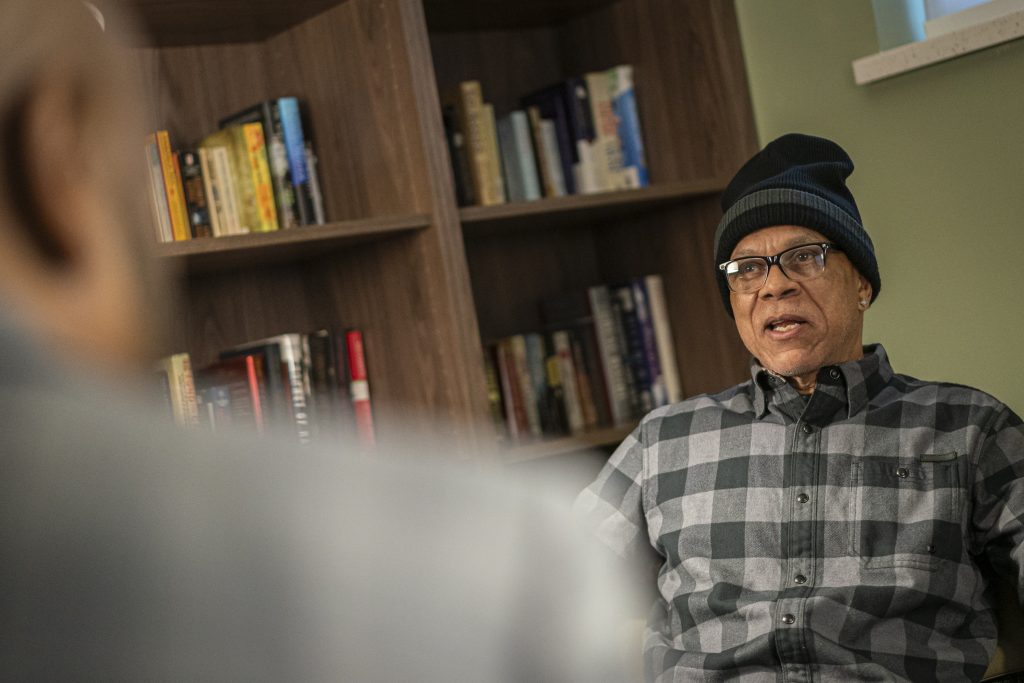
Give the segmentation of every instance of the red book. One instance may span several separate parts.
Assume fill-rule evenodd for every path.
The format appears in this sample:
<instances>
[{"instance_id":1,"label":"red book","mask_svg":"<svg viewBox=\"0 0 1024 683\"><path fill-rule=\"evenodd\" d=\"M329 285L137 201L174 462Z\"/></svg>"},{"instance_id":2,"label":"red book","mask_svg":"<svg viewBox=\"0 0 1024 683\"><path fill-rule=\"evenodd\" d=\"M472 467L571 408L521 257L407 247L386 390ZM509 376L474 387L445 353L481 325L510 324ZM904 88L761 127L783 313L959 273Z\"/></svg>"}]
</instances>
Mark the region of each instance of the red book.
<instances>
[{"instance_id":1,"label":"red book","mask_svg":"<svg viewBox=\"0 0 1024 683\"><path fill-rule=\"evenodd\" d=\"M347 330L345 336L349 367L350 391L355 417L357 432L362 443L367 446L373 446L375 442L371 404L362 335L359 330Z\"/></svg>"}]
</instances>

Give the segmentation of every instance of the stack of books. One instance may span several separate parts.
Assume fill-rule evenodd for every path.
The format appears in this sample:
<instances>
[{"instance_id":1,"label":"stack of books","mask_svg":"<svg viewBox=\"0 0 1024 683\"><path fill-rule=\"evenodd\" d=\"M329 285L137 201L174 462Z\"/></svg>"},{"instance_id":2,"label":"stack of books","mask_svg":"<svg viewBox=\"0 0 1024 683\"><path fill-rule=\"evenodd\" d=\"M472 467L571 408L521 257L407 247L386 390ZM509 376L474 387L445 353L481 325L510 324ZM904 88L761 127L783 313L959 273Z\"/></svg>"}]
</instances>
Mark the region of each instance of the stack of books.
<instances>
[{"instance_id":1,"label":"stack of books","mask_svg":"<svg viewBox=\"0 0 1024 683\"><path fill-rule=\"evenodd\" d=\"M147 138L146 151L150 172L151 205L158 239L163 242L271 231L325 222L313 147L303 131L299 101L293 97L284 97L259 103L222 120L218 131L205 137L189 149L173 149L167 130L158 131Z\"/></svg>"},{"instance_id":2,"label":"stack of books","mask_svg":"<svg viewBox=\"0 0 1024 683\"><path fill-rule=\"evenodd\" d=\"M620 65L604 71L592 72L558 83L520 98L521 108L496 117L492 104L485 102L480 81L464 81L442 94L442 111L459 206L490 205L552 197L644 187L649 184L642 137L633 84L633 68L629 65Z\"/></svg>"},{"instance_id":3,"label":"stack of books","mask_svg":"<svg viewBox=\"0 0 1024 683\"><path fill-rule=\"evenodd\" d=\"M355 433L364 446L373 446L375 439L363 337L359 330L349 329L340 335L324 329L309 334L289 333L250 342L222 351L217 362L198 369L193 368L189 353L179 353L162 359L158 364L157 375L167 407L176 422L187 429L203 427L216 431L227 427L246 429L261 434L271 431L291 435L301 444L330 441L341 435Z\"/></svg>"},{"instance_id":4,"label":"stack of books","mask_svg":"<svg viewBox=\"0 0 1024 683\"><path fill-rule=\"evenodd\" d=\"M611 285L599 285L549 298L541 302L545 330L514 335L489 343L485 359L492 415L501 432L515 443L545 437L578 434L601 427L629 425L653 409L682 399L671 329L668 319L661 276L650 275Z\"/></svg>"}]
</instances>

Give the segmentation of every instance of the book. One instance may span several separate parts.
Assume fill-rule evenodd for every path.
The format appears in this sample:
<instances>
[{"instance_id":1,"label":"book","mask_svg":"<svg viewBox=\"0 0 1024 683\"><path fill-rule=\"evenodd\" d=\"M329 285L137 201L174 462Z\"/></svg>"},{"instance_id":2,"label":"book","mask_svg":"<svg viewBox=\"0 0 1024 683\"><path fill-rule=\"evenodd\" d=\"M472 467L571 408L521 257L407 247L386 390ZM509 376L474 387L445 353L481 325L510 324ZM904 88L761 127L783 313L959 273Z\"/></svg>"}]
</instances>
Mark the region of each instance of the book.
<instances>
[{"instance_id":1,"label":"book","mask_svg":"<svg viewBox=\"0 0 1024 683\"><path fill-rule=\"evenodd\" d=\"M477 205L489 205L500 204L504 200L494 192L500 180L496 182L491 176L493 167L489 160L489 156L484 117L482 88L478 80L470 80L461 82L442 91L442 105L451 107L454 112L457 128L462 134L465 140L474 195Z\"/></svg>"},{"instance_id":2,"label":"book","mask_svg":"<svg viewBox=\"0 0 1024 683\"><path fill-rule=\"evenodd\" d=\"M347 363L347 353L344 348L344 340L339 338L337 334L322 328L307 335L307 343L309 350L309 372L314 424L317 438L321 438L326 434L341 434L353 432L354 427L354 411L349 393Z\"/></svg>"},{"instance_id":3,"label":"book","mask_svg":"<svg viewBox=\"0 0 1024 683\"><path fill-rule=\"evenodd\" d=\"M365 351L361 331L356 329L350 329L345 332L344 337L346 346L350 384L350 394L353 407L358 437L364 446L371 447L375 445L375 434Z\"/></svg>"},{"instance_id":4,"label":"book","mask_svg":"<svg viewBox=\"0 0 1024 683\"><path fill-rule=\"evenodd\" d=\"M633 75L633 67L629 65L620 65L610 69L608 73L613 110L617 123L617 130L621 151L622 167L620 173L620 179L616 186L628 188L637 188L649 186L649 181L640 122L636 102Z\"/></svg>"},{"instance_id":5,"label":"book","mask_svg":"<svg viewBox=\"0 0 1024 683\"><path fill-rule=\"evenodd\" d=\"M539 110L535 107L528 107L527 112L534 139L534 146L544 186L544 197L566 196L566 190L554 126L553 122L540 117Z\"/></svg>"},{"instance_id":6,"label":"book","mask_svg":"<svg viewBox=\"0 0 1024 683\"><path fill-rule=\"evenodd\" d=\"M287 372L282 361L282 353L279 342L274 338L246 343L221 351L219 355L220 360L251 356L257 358L262 369L262 375L260 383L261 412L264 426L267 430L294 432L291 403L292 399L290 387L286 384Z\"/></svg>"},{"instance_id":7,"label":"book","mask_svg":"<svg viewBox=\"0 0 1024 683\"><path fill-rule=\"evenodd\" d=\"M524 107L536 107L542 121L550 122L549 126L553 134L565 194L576 194L575 174L574 169L578 162L575 140L570 129L568 109L562 84L555 84L529 94L520 99Z\"/></svg>"},{"instance_id":8,"label":"book","mask_svg":"<svg viewBox=\"0 0 1024 683\"><path fill-rule=\"evenodd\" d=\"M554 354L558 367L560 382L565 409L566 426L571 434L578 434L584 432L587 426L584 416L578 379L573 358L572 345L569 330L556 330L551 335Z\"/></svg>"},{"instance_id":9,"label":"book","mask_svg":"<svg viewBox=\"0 0 1024 683\"><path fill-rule=\"evenodd\" d=\"M630 403L630 390L625 367L623 363L623 352L620 340L621 334L617 325L608 287L603 285L589 287L587 293L593 318L600 355L600 361L606 383L611 412L612 424L617 425L626 424L633 416L633 410Z\"/></svg>"},{"instance_id":10,"label":"book","mask_svg":"<svg viewBox=\"0 0 1024 683\"><path fill-rule=\"evenodd\" d=\"M265 152L269 167L272 184L274 201L279 227L283 229L293 228L301 224L289 160L284 138L283 123L278 100L264 100L219 121L220 128L249 123L258 123L262 126L265 145Z\"/></svg>"},{"instance_id":11,"label":"book","mask_svg":"<svg viewBox=\"0 0 1024 683\"><path fill-rule=\"evenodd\" d=\"M310 143L306 141L304 149L304 155L306 166L306 171L308 182L308 190L313 213L312 214L312 224L318 225L322 225L326 222L323 198L319 181L318 160Z\"/></svg>"},{"instance_id":12,"label":"book","mask_svg":"<svg viewBox=\"0 0 1024 683\"><path fill-rule=\"evenodd\" d=\"M523 334L526 350L526 366L529 379L534 394L540 431L537 435L556 434L564 431L560 417L562 410L555 402L561 400L560 378L555 374L554 379L560 382L557 389L551 385L552 375L548 367L548 355L543 337L538 333L532 332Z\"/></svg>"},{"instance_id":13,"label":"book","mask_svg":"<svg viewBox=\"0 0 1024 683\"><path fill-rule=\"evenodd\" d=\"M197 427L199 423L198 408L193 371L189 354L185 353L176 353L158 360L158 371L165 374L168 382L167 386L175 422L181 427L190 428Z\"/></svg>"},{"instance_id":14,"label":"book","mask_svg":"<svg viewBox=\"0 0 1024 683\"><path fill-rule=\"evenodd\" d=\"M514 131L510 117L506 116L497 121L497 130L498 140L504 172L506 195L507 200L511 202L520 202L526 200L524 177L516 143Z\"/></svg>"},{"instance_id":15,"label":"book","mask_svg":"<svg viewBox=\"0 0 1024 683\"><path fill-rule=\"evenodd\" d=\"M254 122L242 124L249 171L252 177L258 213L259 227L257 231L262 232L271 232L279 229L274 197L274 191L266 149L266 144L262 124Z\"/></svg>"},{"instance_id":16,"label":"book","mask_svg":"<svg viewBox=\"0 0 1024 683\"><path fill-rule=\"evenodd\" d=\"M217 171L223 181L226 177L233 190L233 197L240 224L248 232L263 232L277 230L276 218L273 214L272 190L269 183L269 170L263 149L262 128L259 124L244 124L239 126L230 126L205 137L200 143L200 147L212 148L223 147L226 151L226 168L218 164Z\"/></svg>"},{"instance_id":17,"label":"book","mask_svg":"<svg viewBox=\"0 0 1024 683\"><path fill-rule=\"evenodd\" d=\"M534 148L532 140L530 123L526 112L522 110L515 110L508 115L511 124L516 153L519 158L520 171L522 176L525 200L540 199L543 195Z\"/></svg>"},{"instance_id":18,"label":"book","mask_svg":"<svg viewBox=\"0 0 1024 683\"><path fill-rule=\"evenodd\" d=\"M263 405L266 399L266 377L262 356L255 354L244 354L235 357L218 361L198 370L196 374L197 389L201 397L201 406L205 411L207 425L214 430L228 426L243 429L251 429L260 434L265 431Z\"/></svg>"},{"instance_id":19,"label":"book","mask_svg":"<svg viewBox=\"0 0 1024 683\"><path fill-rule=\"evenodd\" d=\"M657 342L657 336L655 331L645 282L645 278L633 278L629 282L632 292L636 317L640 326L643 346L642 357L646 366L653 408L665 405L669 402Z\"/></svg>"},{"instance_id":20,"label":"book","mask_svg":"<svg viewBox=\"0 0 1024 683\"><path fill-rule=\"evenodd\" d=\"M146 139L145 150L148 163L148 170L150 182L150 201L157 235L159 242L168 242L175 241L170 220L170 211L167 198L163 173L155 134L149 134Z\"/></svg>"},{"instance_id":21,"label":"book","mask_svg":"<svg viewBox=\"0 0 1024 683\"><path fill-rule=\"evenodd\" d=\"M588 91L595 134L593 161L596 181L602 191L621 189L623 180L622 173L623 165L622 152L613 102L610 77L607 71L585 73L584 78Z\"/></svg>"},{"instance_id":22,"label":"book","mask_svg":"<svg viewBox=\"0 0 1024 683\"><path fill-rule=\"evenodd\" d=\"M515 365L514 353L511 338L504 338L495 343L495 356L497 364L499 382L502 392L505 420L508 430L509 437L513 440L517 440L529 434L529 423L519 386L519 375Z\"/></svg>"},{"instance_id":23,"label":"book","mask_svg":"<svg viewBox=\"0 0 1024 683\"><path fill-rule=\"evenodd\" d=\"M586 423L590 426L612 425L612 415L608 387L602 362L595 321L588 292L583 289L551 296L541 300L541 314L549 331L565 330L569 332L577 378L581 393L581 407L584 411Z\"/></svg>"},{"instance_id":24,"label":"book","mask_svg":"<svg viewBox=\"0 0 1024 683\"><path fill-rule=\"evenodd\" d=\"M176 157L179 162L189 223L192 237L196 238L213 237L213 230L210 209L207 201L206 186L199 156L195 151L180 151Z\"/></svg>"},{"instance_id":25,"label":"book","mask_svg":"<svg viewBox=\"0 0 1024 683\"><path fill-rule=\"evenodd\" d=\"M509 201L528 201L539 199L542 195L530 133L530 127L526 112L517 109L498 121L498 133L506 179Z\"/></svg>"},{"instance_id":26,"label":"book","mask_svg":"<svg viewBox=\"0 0 1024 683\"><path fill-rule=\"evenodd\" d=\"M486 152L487 172L486 180L489 184L486 194L493 198L494 205L506 202L504 173L502 167L501 154L499 148L496 127L496 122L493 107L490 103L483 103L480 113Z\"/></svg>"},{"instance_id":27,"label":"book","mask_svg":"<svg viewBox=\"0 0 1024 683\"><path fill-rule=\"evenodd\" d=\"M450 104L442 107L442 119L452 167L457 201L458 206L472 206L475 202L475 198L465 137L458 127L454 107Z\"/></svg>"},{"instance_id":28,"label":"book","mask_svg":"<svg viewBox=\"0 0 1024 683\"><path fill-rule=\"evenodd\" d=\"M649 275L644 278L644 283L650 309L651 318L657 342L659 361L665 385L667 403L675 403L682 400L682 391L678 372L673 338L665 298L663 281L660 275Z\"/></svg>"},{"instance_id":29,"label":"book","mask_svg":"<svg viewBox=\"0 0 1024 683\"><path fill-rule=\"evenodd\" d=\"M574 176L577 192L588 194L602 191L596 173L594 158L595 132L591 110L590 99L585 79L579 75L562 82L562 93L566 101L568 125L570 136L575 145Z\"/></svg>"},{"instance_id":30,"label":"book","mask_svg":"<svg viewBox=\"0 0 1024 683\"><path fill-rule=\"evenodd\" d=\"M195 152L200 164L204 190L212 236L217 237L227 234L225 211L225 201L221 194L223 190L219 179L215 174L210 158L210 149L200 148Z\"/></svg>"},{"instance_id":31,"label":"book","mask_svg":"<svg viewBox=\"0 0 1024 683\"><path fill-rule=\"evenodd\" d=\"M174 155L168 132L164 130L160 130L155 133L157 145L169 212L170 220L174 241L183 241L191 238L191 233L185 201L182 180L174 161Z\"/></svg>"},{"instance_id":32,"label":"book","mask_svg":"<svg viewBox=\"0 0 1024 683\"><path fill-rule=\"evenodd\" d=\"M609 289L621 334L619 335L624 366L629 380L631 412L635 416L645 414L655 407L652 386L653 379L646 352L643 323L637 307L632 283L612 285Z\"/></svg>"},{"instance_id":33,"label":"book","mask_svg":"<svg viewBox=\"0 0 1024 683\"><path fill-rule=\"evenodd\" d=\"M276 100L278 113L280 117L281 129L291 180L295 195L295 203L299 222L304 225L324 224L323 209L318 178L311 170L315 171L315 156L312 151L312 144L303 125L299 100L294 97L281 97Z\"/></svg>"},{"instance_id":34,"label":"book","mask_svg":"<svg viewBox=\"0 0 1024 683\"><path fill-rule=\"evenodd\" d=\"M508 429L505 423L505 415L502 397L502 388L500 383L495 344L485 345L484 354L484 361L485 379L488 398L489 411L492 422L500 438L508 437Z\"/></svg>"},{"instance_id":35,"label":"book","mask_svg":"<svg viewBox=\"0 0 1024 683\"><path fill-rule=\"evenodd\" d=\"M530 371L526 339L524 335L520 334L511 336L509 342L515 386L518 386L520 401L526 417L526 428L522 436L538 437L542 435L537 389Z\"/></svg>"}]
</instances>

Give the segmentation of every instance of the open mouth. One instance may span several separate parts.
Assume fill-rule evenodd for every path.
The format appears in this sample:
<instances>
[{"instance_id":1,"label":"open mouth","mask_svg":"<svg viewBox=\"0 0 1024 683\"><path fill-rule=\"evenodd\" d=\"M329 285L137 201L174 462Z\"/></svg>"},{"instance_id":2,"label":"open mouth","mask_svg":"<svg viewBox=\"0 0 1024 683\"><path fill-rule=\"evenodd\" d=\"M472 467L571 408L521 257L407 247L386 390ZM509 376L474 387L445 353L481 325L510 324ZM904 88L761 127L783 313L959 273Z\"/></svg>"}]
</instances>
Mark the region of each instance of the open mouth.
<instances>
[{"instance_id":1,"label":"open mouth","mask_svg":"<svg viewBox=\"0 0 1024 683\"><path fill-rule=\"evenodd\" d=\"M767 322L765 326L765 330L778 334L784 334L796 330L807 322L800 318L790 316L786 316L773 319Z\"/></svg>"}]
</instances>

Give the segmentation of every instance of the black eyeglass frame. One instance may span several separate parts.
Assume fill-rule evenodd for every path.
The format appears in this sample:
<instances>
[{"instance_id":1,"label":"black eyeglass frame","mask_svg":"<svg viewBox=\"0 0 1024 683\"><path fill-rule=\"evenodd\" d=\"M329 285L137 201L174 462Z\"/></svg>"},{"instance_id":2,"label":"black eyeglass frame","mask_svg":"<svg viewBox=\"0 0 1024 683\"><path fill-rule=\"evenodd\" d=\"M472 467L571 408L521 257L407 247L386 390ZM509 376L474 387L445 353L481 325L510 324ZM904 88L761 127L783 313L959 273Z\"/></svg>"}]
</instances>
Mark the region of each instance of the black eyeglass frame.
<instances>
[{"instance_id":1,"label":"black eyeglass frame","mask_svg":"<svg viewBox=\"0 0 1024 683\"><path fill-rule=\"evenodd\" d=\"M777 265L784 275L792 281L804 281L818 277L824 270L827 264L827 255L830 250L840 252L844 251L839 245L829 242L807 243L794 246L772 256L745 256L729 260L718 265L718 269L723 273L730 290L740 294L758 292L767 281L772 266ZM822 269L818 274L809 278L801 277L794 278L786 270L780 261L785 254L810 246L816 246L822 248ZM738 291L734 289L726 271L729 264L750 259L761 260L767 264L763 281L758 287L744 291Z\"/></svg>"}]
</instances>

